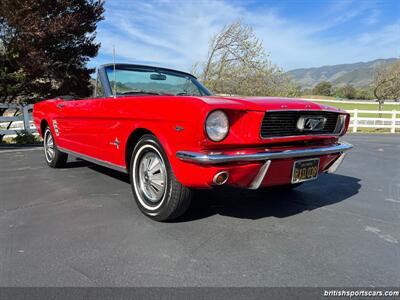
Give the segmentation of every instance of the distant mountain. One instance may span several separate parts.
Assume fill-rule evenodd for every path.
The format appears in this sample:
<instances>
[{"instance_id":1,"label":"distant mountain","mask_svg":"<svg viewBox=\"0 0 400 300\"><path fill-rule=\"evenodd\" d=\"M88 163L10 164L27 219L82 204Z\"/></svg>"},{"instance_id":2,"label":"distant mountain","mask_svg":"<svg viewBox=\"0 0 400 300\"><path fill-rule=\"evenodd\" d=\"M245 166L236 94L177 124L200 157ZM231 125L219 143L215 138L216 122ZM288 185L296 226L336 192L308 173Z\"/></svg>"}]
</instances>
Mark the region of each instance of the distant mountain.
<instances>
[{"instance_id":1,"label":"distant mountain","mask_svg":"<svg viewBox=\"0 0 400 300\"><path fill-rule=\"evenodd\" d=\"M322 81L329 81L335 86L342 86L348 84L350 84L356 87L365 87L369 85L373 82L374 73L376 68L384 64L390 64L396 61L396 58L391 58L387 59L378 59L367 62L361 62L350 64L345 64L325 66L314 68L305 68L292 70L287 73L303 88L313 88L318 83Z\"/></svg>"}]
</instances>

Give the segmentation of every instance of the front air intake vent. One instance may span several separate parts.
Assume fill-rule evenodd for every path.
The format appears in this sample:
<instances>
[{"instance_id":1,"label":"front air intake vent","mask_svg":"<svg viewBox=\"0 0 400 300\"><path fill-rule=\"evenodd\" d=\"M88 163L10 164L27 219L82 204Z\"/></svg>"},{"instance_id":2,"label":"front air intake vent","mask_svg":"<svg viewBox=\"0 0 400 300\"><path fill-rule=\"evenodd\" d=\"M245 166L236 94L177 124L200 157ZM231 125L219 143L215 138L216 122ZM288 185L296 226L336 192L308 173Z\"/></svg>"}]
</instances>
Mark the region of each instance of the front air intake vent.
<instances>
[{"instance_id":1,"label":"front air intake vent","mask_svg":"<svg viewBox=\"0 0 400 300\"><path fill-rule=\"evenodd\" d=\"M262 138L280 137L310 135L333 134L334 132L339 114L335 112L323 111L308 111L269 111L265 113L262 123L260 134ZM302 130L298 128L298 122L301 117L308 119L322 119L324 122L323 126L318 126L316 130L310 129Z\"/></svg>"}]
</instances>

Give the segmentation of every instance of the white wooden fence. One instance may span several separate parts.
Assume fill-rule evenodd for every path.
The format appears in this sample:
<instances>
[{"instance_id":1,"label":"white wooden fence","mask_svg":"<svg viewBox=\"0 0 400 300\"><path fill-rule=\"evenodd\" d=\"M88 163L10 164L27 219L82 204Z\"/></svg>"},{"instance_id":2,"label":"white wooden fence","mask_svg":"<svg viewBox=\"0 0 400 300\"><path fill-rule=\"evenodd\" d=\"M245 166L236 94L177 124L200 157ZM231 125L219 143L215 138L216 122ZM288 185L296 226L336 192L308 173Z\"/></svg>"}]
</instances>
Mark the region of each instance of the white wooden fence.
<instances>
[{"instance_id":1,"label":"white wooden fence","mask_svg":"<svg viewBox=\"0 0 400 300\"><path fill-rule=\"evenodd\" d=\"M400 111L392 110L394 111L383 111L361 110L356 109L354 110L347 110L351 114L350 123L350 128L352 128L352 132L357 132L359 128L381 128L390 129L390 133L395 133L396 129L400 129ZM365 114L371 114L379 116L377 117L366 117Z\"/></svg>"},{"instance_id":2,"label":"white wooden fence","mask_svg":"<svg viewBox=\"0 0 400 300\"><path fill-rule=\"evenodd\" d=\"M0 104L0 108L11 109L18 110L20 114L15 116L0 116L0 135L15 135L20 132L35 133L37 132L36 128L31 117L31 113L33 109L33 104L28 105L12 104Z\"/></svg>"},{"instance_id":3,"label":"white wooden fence","mask_svg":"<svg viewBox=\"0 0 400 300\"><path fill-rule=\"evenodd\" d=\"M355 133L361 128L382 128L389 129L391 133L395 133L396 129L400 129L400 111L393 110L393 111L360 110L359 110L347 110L351 115L349 128ZM19 132L37 133L37 130L31 118L31 112L33 108L33 105L1 104L0 104L0 108L17 109L23 114L16 116L0 117L0 135L15 135ZM365 114L372 114L379 117L366 117ZM11 126L7 129L9 122L12 122Z\"/></svg>"}]
</instances>

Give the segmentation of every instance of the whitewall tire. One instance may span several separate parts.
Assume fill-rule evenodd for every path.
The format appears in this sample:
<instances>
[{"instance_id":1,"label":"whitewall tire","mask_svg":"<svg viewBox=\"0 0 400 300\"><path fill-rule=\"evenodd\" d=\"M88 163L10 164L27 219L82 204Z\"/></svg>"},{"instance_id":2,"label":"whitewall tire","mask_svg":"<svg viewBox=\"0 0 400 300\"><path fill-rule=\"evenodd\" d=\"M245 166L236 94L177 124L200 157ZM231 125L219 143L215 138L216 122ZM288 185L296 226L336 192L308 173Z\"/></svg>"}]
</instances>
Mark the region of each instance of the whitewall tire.
<instances>
[{"instance_id":1,"label":"whitewall tire","mask_svg":"<svg viewBox=\"0 0 400 300\"><path fill-rule=\"evenodd\" d=\"M43 137L44 153L46 162L50 167L57 168L65 166L66 163L68 158L68 155L58 150L55 140L51 131L49 127L47 126L44 132Z\"/></svg>"},{"instance_id":2,"label":"whitewall tire","mask_svg":"<svg viewBox=\"0 0 400 300\"><path fill-rule=\"evenodd\" d=\"M136 202L141 211L146 215L158 221L164 221L174 219L182 215L187 209L190 203L191 197L191 191L176 180L166 154L157 138L151 134L147 134L142 136L132 152L130 170L130 176L133 194Z\"/></svg>"}]
</instances>

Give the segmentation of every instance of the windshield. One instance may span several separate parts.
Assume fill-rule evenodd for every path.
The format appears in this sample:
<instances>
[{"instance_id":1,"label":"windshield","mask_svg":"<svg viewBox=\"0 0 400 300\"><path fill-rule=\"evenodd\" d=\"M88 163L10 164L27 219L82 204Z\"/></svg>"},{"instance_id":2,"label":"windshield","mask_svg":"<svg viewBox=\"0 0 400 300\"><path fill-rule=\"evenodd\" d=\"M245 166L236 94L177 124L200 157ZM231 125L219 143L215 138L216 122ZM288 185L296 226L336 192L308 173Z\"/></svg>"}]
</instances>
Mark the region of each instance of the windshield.
<instances>
[{"instance_id":1,"label":"windshield","mask_svg":"<svg viewBox=\"0 0 400 300\"><path fill-rule=\"evenodd\" d=\"M106 69L108 78L113 94L120 95L167 95L198 96L211 95L211 93L192 76L177 72L155 69L128 67L130 68L116 68L114 73L114 68L111 66Z\"/></svg>"}]
</instances>

